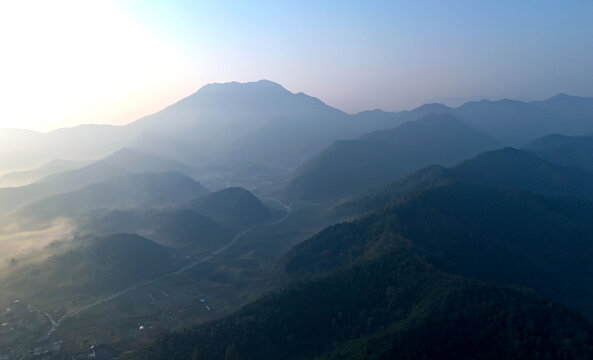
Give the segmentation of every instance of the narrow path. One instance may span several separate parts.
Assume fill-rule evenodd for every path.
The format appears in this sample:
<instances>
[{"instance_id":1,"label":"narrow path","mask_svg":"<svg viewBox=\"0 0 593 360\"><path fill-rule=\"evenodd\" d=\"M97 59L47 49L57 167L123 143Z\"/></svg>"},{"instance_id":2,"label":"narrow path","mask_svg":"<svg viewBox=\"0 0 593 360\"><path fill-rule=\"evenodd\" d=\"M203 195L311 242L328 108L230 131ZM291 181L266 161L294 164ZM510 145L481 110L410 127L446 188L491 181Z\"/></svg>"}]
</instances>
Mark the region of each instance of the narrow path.
<instances>
[{"instance_id":1,"label":"narrow path","mask_svg":"<svg viewBox=\"0 0 593 360\"><path fill-rule=\"evenodd\" d=\"M44 313L47 318L49 319L52 324L52 325L56 325L56 323L54 319L53 319L49 313L46 312Z\"/></svg>"},{"instance_id":2,"label":"narrow path","mask_svg":"<svg viewBox=\"0 0 593 360\"><path fill-rule=\"evenodd\" d=\"M40 340L51 335L64 321L77 315L91 308L117 298L139 288L153 283L165 278L180 274L210 260L216 256L227 250L239 241L245 235L255 230L267 227L279 225L288 219L293 210L293 208L289 206L283 206L287 211L285 215L280 219L274 222L251 227L235 235L231 241L222 247L213 252L205 258L196 261L178 270L165 274L159 276L155 278L138 283L84 306L71 310L56 321L53 321L50 316L46 314L52 323L52 326L46 334Z\"/></svg>"}]
</instances>

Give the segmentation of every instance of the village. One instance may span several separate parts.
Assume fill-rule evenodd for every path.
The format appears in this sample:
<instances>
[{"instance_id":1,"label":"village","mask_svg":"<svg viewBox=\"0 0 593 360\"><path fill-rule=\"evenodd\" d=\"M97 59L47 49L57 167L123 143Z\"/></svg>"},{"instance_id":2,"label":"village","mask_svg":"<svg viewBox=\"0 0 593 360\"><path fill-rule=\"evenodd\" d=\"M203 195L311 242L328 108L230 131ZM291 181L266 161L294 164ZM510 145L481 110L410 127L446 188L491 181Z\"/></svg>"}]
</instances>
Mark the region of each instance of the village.
<instances>
[{"instance_id":1,"label":"village","mask_svg":"<svg viewBox=\"0 0 593 360\"><path fill-rule=\"evenodd\" d=\"M5 309L0 316L0 360L29 359L54 359L60 352L63 341L57 340L51 340L39 341L43 334L51 325L51 320L48 315L40 312L32 305L19 300L14 300L10 306Z\"/></svg>"}]
</instances>

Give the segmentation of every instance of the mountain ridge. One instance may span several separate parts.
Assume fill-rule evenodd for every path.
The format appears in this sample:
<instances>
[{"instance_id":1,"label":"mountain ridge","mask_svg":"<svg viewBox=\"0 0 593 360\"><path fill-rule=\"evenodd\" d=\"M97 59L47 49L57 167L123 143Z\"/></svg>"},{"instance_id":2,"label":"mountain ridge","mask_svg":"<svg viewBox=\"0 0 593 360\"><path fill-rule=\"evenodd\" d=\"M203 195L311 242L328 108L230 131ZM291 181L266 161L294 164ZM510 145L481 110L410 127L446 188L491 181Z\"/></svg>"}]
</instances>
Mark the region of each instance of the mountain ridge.
<instances>
[{"instance_id":1,"label":"mountain ridge","mask_svg":"<svg viewBox=\"0 0 593 360\"><path fill-rule=\"evenodd\" d=\"M427 167L389 184L368 191L367 193L337 205L335 211L342 216L349 216L366 213L382 207L395 200L408 194L456 182L486 186L524 190L547 196L558 196L573 197L588 200L593 200L593 174L584 169L553 164L529 152L508 147L479 154L475 157L464 161L452 167L432 166Z\"/></svg>"},{"instance_id":2,"label":"mountain ridge","mask_svg":"<svg viewBox=\"0 0 593 360\"><path fill-rule=\"evenodd\" d=\"M302 199L321 199L347 197L395 179L425 166L438 163L451 165L486 150L503 146L490 137L475 130L448 114L430 114L417 121L409 121L393 129L382 130L366 134L355 140L345 140L337 141L297 169L294 177L285 189L287 196Z\"/></svg>"}]
</instances>

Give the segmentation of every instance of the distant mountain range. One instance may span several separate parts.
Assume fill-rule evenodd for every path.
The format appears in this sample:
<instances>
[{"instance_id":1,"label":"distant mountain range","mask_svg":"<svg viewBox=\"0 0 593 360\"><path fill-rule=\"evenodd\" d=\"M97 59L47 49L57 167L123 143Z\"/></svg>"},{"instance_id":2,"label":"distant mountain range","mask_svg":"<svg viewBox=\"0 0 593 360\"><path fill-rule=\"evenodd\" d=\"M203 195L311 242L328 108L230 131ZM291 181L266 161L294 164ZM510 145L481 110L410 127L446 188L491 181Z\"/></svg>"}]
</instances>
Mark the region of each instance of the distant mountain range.
<instances>
[{"instance_id":1,"label":"distant mountain range","mask_svg":"<svg viewBox=\"0 0 593 360\"><path fill-rule=\"evenodd\" d=\"M119 177L136 173L176 171L187 174L191 171L187 166L177 161L164 158L133 149L123 149L103 159L77 169L51 174L32 184L20 187L8 188L0 188L0 213L14 210L21 206L53 195L76 190L91 184L105 181Z\"/></svg>"},{"instance_id":2,"label":"distant mountain range","mask_svg":"<svg viewBox=\"0 0 593 360\"><path fill-rule=\"evenodd\" d=\"M473 129L448 114L428 115L417 121L409 121L394 129L379 131L364 135L358 139L338 141L317 155L297 169L295 177L288 185L285 191L288 197L307 200L319 200L352 196L365 190L391 181L430 164L451 165L482 152L504 146L487 135Z\"/></svg>"},{"instance_id":3,"label":"distant mountain range","mask_svg":"<svg viewBox=\"0 0 593 360\"><path fill-rule=\"evenodd\" d=\"M593 114L593 98L573 96L559 94L543 101L525 102L506 99L495 101L486 100L469 102L455 108L440 106L438 113L449 113L454 115L462 121L469 125L490 135L508 145L519 146L536 138L553 133L558 133L566 135L581 135L593 132L592 124Z\"/></svg>"},{"instance_id":4,"label":"distant mountain range","mask_svg":"<svg viewBox=\"0 0 593 360\"><path fill-rule=\"evenodd\" d=\"M37 164L59 158L74 160L84 160L103 157L123 147L132 147L184 161L194 165L208 161L219 161L228 157L257 162L264 165L287 167L294 166L332 142L342 138L355 137L378 128L387 128L397 125L394 114L381 112L369 114L370 119L366 122L367 114L350 115L326 105L319 100L301 93L293 94L274 82L262 80L250 83L231 83L206 85L195 93L155 114L140 119L125 126L87 125L57 130L46 134L18 131L4 130L7 137L19 136L23 140L14 146L3 148L0 154L18 151L22 154L29 152L38 159ZM19 167L30 167L36 162L32 159ZM187 157L187 152L193 152L193 157ZM0 168L0 172L10 170Z\"/></svg>"},{"instance_id":5,"label":"distant mountain range","mask_svg":"<svg viewBox=\"0 0 593 360\"><path fill-rule=\"evenodd\" d=\"M567 166L579 167L587 170L593 172L593 135L581 136L566 136L557 134L553 134L538 139L523 146L522 148L529 151L550 162Z\"/></svg>"},{"instance_id":6,"label":"distant mountain range","mask_svg":"<svg viewBox=\"0 0 593 360\"><path fill-rule=\"evenodd\" d=\"M73 218L79 217L92 210L99 209L124 209L138 207L161 207L184 203L192 198L209 192L201 184L182 174L174 172L164 172L162 173L144 173L118 177L107 181L94 183L74 191L53 195L38 201L26 205L15 213L16 221L36 224L46 222L61 216Z\"/></svg>"},{"instance_id":7,"label":"distant mountain range","mask_svg":"<svg viewBox=\"0 0 593 360\"><path fill-rule=\"evenodd\" d=\"M89 164L91 161L70 161L59 159L57 159L31 169L19 171L10 172L0 176L0 187L15 187L28 185L38 181L50 175L62 172L79 168Z\"/></svg>"},{"instance_id":8,"label":"distant mountain range","mask_svg":"<svg viewBox=\"0 0 593 360\"><path fill-rule=\"evenodd\" d=\"M394 113L379 111L367 111L351 115L330 107L317 99L301 93L295 94L270 81L264 80L250 83L209 84L188 97L156 113L133 122L126 126L86 125L53 131L45 134L26 131L5 129L0 132L0 142L4 145L0 152L0 173L30 168L55 159L80 160L100 159L124 147L132 147L179 160L193 167L212 163L223 164L233 158L274 168L291 169L337 140L355 138L372 131L393 128L407 121L416 120L430 113L450 113L465 123L507 145L518 146L548 134L581 135L593 132L593 98L575 97L561 94L543 101L527 103L509 100L470 102L454 109L440 104L427 104L413 110Z\"/></svg>"}]
</instances>

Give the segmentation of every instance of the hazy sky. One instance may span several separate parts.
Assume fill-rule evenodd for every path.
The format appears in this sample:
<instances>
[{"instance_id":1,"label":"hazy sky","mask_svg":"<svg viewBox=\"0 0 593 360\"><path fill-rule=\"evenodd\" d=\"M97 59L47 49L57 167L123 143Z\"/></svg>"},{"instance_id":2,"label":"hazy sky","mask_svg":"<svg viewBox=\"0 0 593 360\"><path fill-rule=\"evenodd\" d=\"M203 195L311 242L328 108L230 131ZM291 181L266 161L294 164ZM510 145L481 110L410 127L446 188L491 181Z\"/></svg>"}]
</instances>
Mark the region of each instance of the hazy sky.
<instances>
[{"instance_id":1,"label":"hazy sky","mask_svg":"<svg viewBox=\"0 0 593 360\"><path fill-rule=\"evenodd\" d=\"M294 92L303 91L347 112L378 108L389 110L409 109L432 99L480 96L540 99L562 92L593 96L593 1L561 0L433 1L196 1L149 0L109 1L60 0L16 1L1 0L0 8L0 126L46 130L83 123L127 123L176 101L210 82L274 80Z\"/></svg>"}]
</instances>

